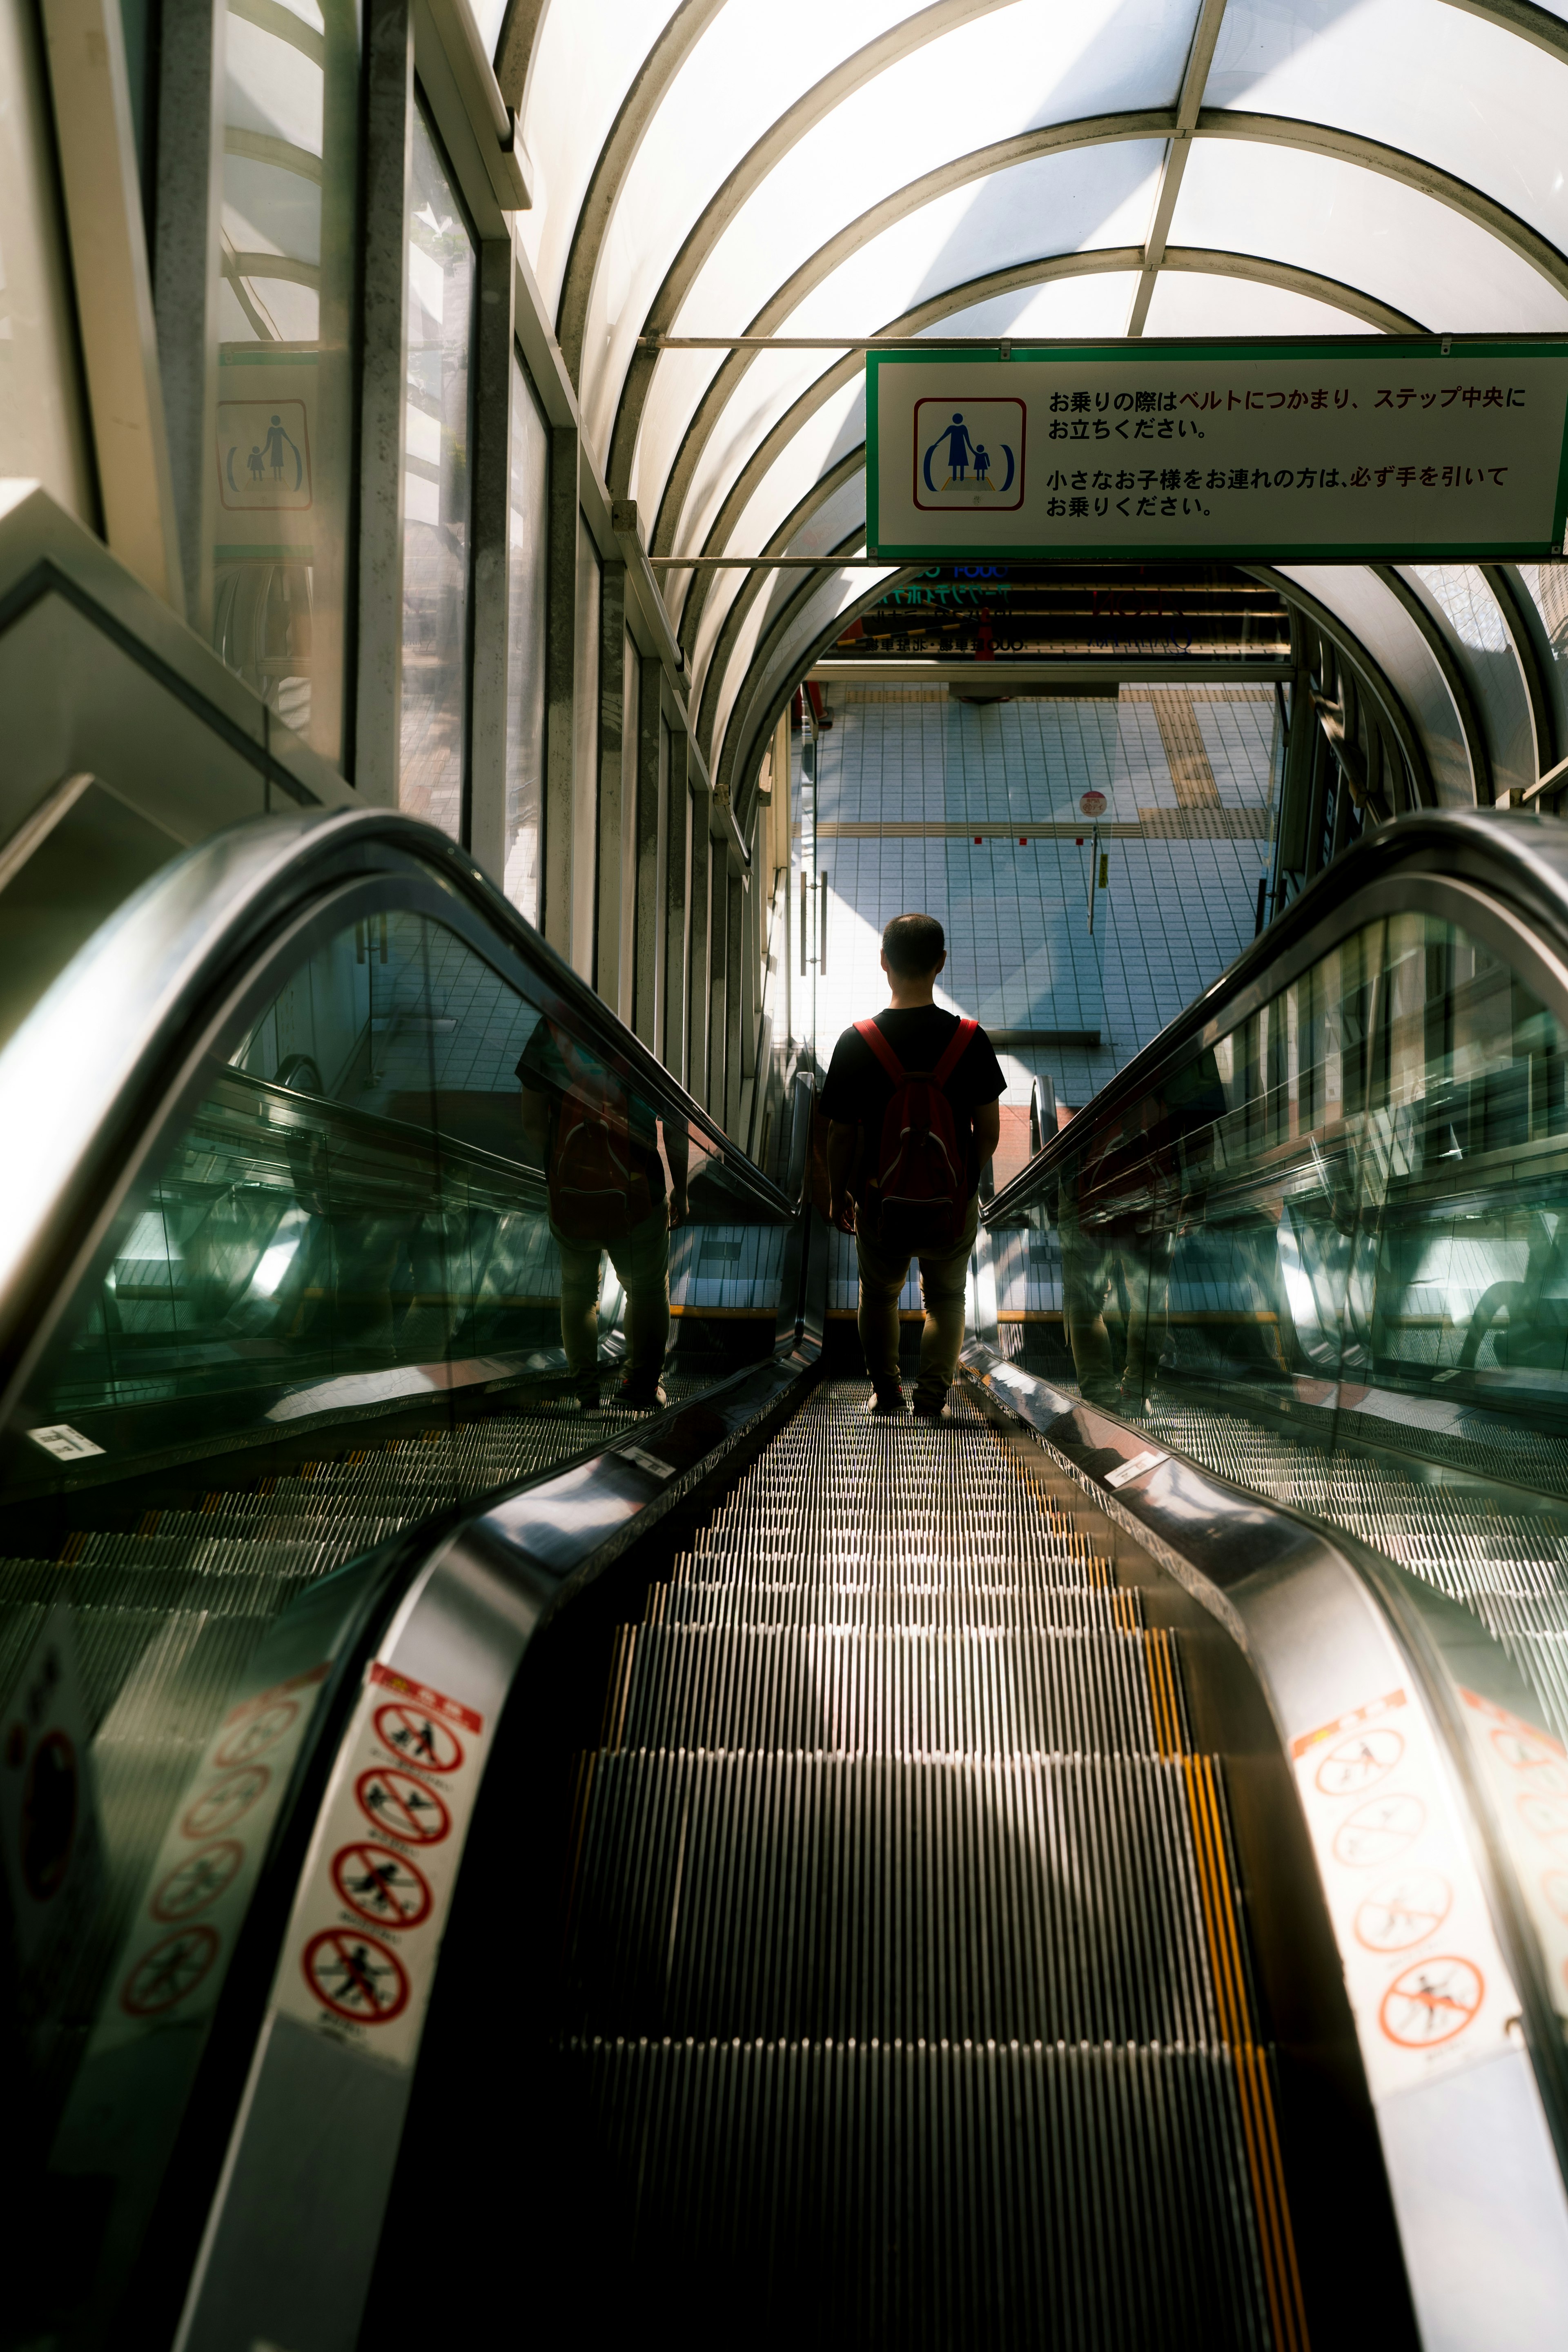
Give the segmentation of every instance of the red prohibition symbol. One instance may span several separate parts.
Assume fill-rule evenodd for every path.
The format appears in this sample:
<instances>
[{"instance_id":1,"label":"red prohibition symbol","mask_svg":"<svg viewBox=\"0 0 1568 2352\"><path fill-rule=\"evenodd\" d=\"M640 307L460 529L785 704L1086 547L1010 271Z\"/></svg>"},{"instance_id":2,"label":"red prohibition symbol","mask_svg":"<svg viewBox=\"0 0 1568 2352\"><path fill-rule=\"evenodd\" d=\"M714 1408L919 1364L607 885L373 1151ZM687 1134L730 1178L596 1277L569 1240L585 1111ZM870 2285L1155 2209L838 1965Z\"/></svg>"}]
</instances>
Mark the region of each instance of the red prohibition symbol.
<instances>
[{"instance_id":1,"label":"red prohibition symbol","mask_svg":"<svg viewBox=\"0 0 1568 2352\"><path fill-rule=\"evenodd\" d=\"M195 1839L205 1839L228 1830L248 1811L269 1785L270 1772L265 1765L250 1764L211 1785L190 1807L181 1825L184 1835Z\"/></svg>"},{"instance_id":2,"label":"red prohibition symbol","mask_svg":"<svg viewBox=\"0 0 1568 2352\"><path fill-rule=\"evenodd\" d=\"M217 1900L232 1883L244 1859L244 1847L236 1840L221 1840L201 1848L169 1872L153 1894L149 1906L153 1918L177 1924L194 1916Z\"/></svg>"},{"instance_id":3,"label":"red prohibition symbol","mask_svg":"<svg viewBox=\"0 0 1568 2352\"><path fill-rule=\"evenodd\" d=\"M1391 1953L1409 1948L1437 1930L1452 1906L1452 1889L1447 1880L1435 1870L1417 1868L1384 1882L1358 1907L1353 1922L1356 1937L1367 1950Z\"/></svg>"},{"instance_id":4,"label":"red prohibition symbol","mask_svg":"<svg viewBox=\"0 0 1568 2352\"><path fill-rule=\"evenodd\" d=\"M389 1749L425 1770L442 1774L455 1769L464 1761L464 1750L455 1733L442 1719L406 1701L385 1704L377 1709L374 1719L376 1735Z\"/></svg>"},{"instance_id":5,"label":"red prohibition symbol","mask_svg":"<svg viewBox=\"0 0 1568 2352\"><path fill-rule=\"evenodd\" d=\"M345 1906L372 1924L409 1929L422 1923L430 1914L434 1896L423 1874L405 1857L371 1841L360 1841L341 1849L331 1864L333 1885Z\"/></svg>"},{"instance_id":6,"label":"red prohibition symbol","mask_svg":"<svg viewBox=\"0 0 1568 2352\"><path fill-rule=\"evenodd\" d=\"M1384 1995L1378 2013L1384 2034L1399 2047L1417 2050L1434 2047L1453 2040L1468 2027L1479 2010L1484 1994L1484 1979L1475 1964L1456 1956L1440 1956L1409 1966L1394 1979Z\"/></svg>"},{"instance_id":7,"label":"red prohibition symbol","mask_svg":"<svg viewBox=\"0 0 1568 2352\"><path fill-rule=\"evenodd\" d=\"M442 1797L413 1774L395 1768L378 1767L361 1774L356 1785L356 1799L371 1823L410 1845L434 1845L449 1833L452 1820Z\"/></svg>"},{"instance_id":8,"label":"red prohibition symbol","mask_svg":"<svg viewBox=\"0 0 1568 2352\"><path fill-rule=\"evenodd\" d=\"M182 1928L153 1945L136 1961L121 1992L121 2007L131 2017L153 2017L171 2010L195 1990L209 1971L219 1949L219 1938L212 1927L199 1924Z\"/></svg>"},{"instance_id":9,"label":"red prohibition symbol","mask_svg":"<svg viewBox=\"0 0 1568 2352\"><path fill-rule=\"evenodd\" d=\"M1380 1727L1363 1731L1338 1743L1320 1763L1315 1776L1318 1788L1329 1796L1344 1796L1367 1791L1396 1766L1404 1754L1404 1736L1393 1727Z\"/></svg>"},{"instance_id":10,"label":"red prohibition symbol","mask_svg":"<svg viewBox=\"0 0 1568 2352\"><path fill-rule=\"evenodd\" d=\"M1332 1841L1332 1852L1339 1862L1352 1868L1364 1868L1392 1862L1406 1852L1424 1830L1426 1811L1421 1800L1413 1794L1394 1793L1364 1802L1342 1822Z\"/></svg>"},{"instance_id":11,"label":"red prohibition symbol","mask_svg":"<svg viewBox=\"0 0 1568 2352\"><path fill-rule=\"evenodd\" d=\"M299 1715L299 1704L291 1699L276 1700L243 1722L234 1726L214 1755L214 1765L226 1769L246 1764L270 1749L291 1727Z\"/></svg>"},{"instance_id":12,"label":"red prohibition symbol","mask_svg":"<svg viewBox=\"0 0 1568 2352\"><path fill-rule=\"evenodd\" d=\"M350 1929L337 1928L320 1932L307 1942L300 1962L312 1996L331 2012L350 2021L374 2025L390 2021L404 2011L409 1998L409 1982L396 1954L375 1938Z\"/></svg>"}]
</instances>

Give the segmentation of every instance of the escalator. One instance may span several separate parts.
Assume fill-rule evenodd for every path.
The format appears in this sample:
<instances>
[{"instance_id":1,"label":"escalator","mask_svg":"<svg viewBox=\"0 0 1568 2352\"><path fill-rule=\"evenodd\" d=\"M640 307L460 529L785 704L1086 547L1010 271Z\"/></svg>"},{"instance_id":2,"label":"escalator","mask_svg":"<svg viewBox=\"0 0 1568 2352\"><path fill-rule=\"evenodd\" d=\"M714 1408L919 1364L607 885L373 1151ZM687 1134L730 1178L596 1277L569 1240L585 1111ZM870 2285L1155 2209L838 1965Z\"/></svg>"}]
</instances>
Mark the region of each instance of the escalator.
<instances>
[{"instance_id":1,"label":"escalator","mask_svg":"<svg viewBox=\"0 0 1568 2352\"><path fill-rule=\"evenodd\" d=\"M771 1171L754 1168L446 841L394 815L240 827L153 877L52 983L0 1055L0 1101L36 1143L0 1217L0 1664L9 2210L21 2222L5 2346L340 2352L400 2334L905 2346L1549 2345L1568 2290L1566 2015L1568 1782L1554 1594L1567 1584L1553 1400L1560 1034L1568 1038L1568 905L1538 828L1413 820L1378 834L1295 908L986 1208L962 1377L940 1426L873 1418L826 1333L826 1236L809 1202L810 1083L802 1075ZM563 1352L563 1246L526 1100L548 1050L562 1100L627 1102L626 1131L670 1202L668 1334L629 1253L606 1277L593 1372ZM1435 1307L1432 1227L1443 1219L1456 1274ZM658 1343L664 1401L637 1384Z\"/></svg>"}]
</instances>

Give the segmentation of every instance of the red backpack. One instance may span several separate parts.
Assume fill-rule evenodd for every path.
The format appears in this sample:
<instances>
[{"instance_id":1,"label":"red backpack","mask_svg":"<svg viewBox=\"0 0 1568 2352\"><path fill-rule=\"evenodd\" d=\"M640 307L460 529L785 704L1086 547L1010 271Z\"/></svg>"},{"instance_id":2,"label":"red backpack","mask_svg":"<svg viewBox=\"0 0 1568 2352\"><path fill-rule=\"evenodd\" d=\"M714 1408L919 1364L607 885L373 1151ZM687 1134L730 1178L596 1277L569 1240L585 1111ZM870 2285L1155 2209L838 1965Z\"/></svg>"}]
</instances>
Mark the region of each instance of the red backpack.
<instances>
[{"instance_id":1,"label":"red backpack","mask_svg":"<svg viewBox=\"0 0 1568 2352\"><path fill-rule=\"evenodd\" d=\"M648 1177L640 1164L644 1156L631 1141L627 1100L612 1079L592 1068L557 1030L553 1039L574 1084L574 1091L560 1098L548 1174L550 1213L557 1232L570 1241L605 1243L621 1239L651 1213L654 1203Z\"/></svg>"},{"instance_id":2,"label":"red backpack","mask_svg":"<svg viewBox=\"0 0 1568 2352\"><path fill-rule=\"evenodd\" d=\"M933 1071L908 1074L874 1019L854 1024L893 1083L893 1091L883 1118L880 1146L864 1208L871 1238L916 1255L952 1249L963 1234L969 1193L967 1146L960 1141L952 1105L943 1090L978 1027L975 1019L963 1018Z\"/></svg>"}]
</instances>

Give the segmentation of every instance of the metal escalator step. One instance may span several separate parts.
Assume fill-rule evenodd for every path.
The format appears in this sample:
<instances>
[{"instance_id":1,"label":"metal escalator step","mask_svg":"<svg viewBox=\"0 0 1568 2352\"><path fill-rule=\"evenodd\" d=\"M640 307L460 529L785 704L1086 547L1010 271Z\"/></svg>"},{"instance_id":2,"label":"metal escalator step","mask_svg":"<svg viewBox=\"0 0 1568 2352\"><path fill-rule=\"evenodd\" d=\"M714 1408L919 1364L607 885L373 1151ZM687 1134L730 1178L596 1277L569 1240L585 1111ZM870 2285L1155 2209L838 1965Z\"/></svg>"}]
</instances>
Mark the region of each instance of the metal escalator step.
<instances>
[{"instance_id":1,"label":"metal escalator step","mask_svg":"<svg viewBox=\"0 0 1568 2352\"><path fill-rule=\"evenodd\" d=\"M967 1759L599 1751L588 1782L571 1923L568 2006L574 2031L628 2035L1089 2040L1197 2047L1218 2040L1182 1767L1143 1757Z\"/></svg>"},{"instance_id":2,"label":"metal escalator step","mask_svg":"<svg viewBox=\"0 0 1568 2352\"><path fill-rule=\"evenodd\" d=\"M646 1748L780 1749L907 1756L953 1753L991 1756L1062 1753L1159 1754L1142 1635L1124 1631L944 1629L693 1627L647 1623L624 1629L624 1687L617 1717L617 1746Z\"/></svg>"},{"instance_id":3,"label":"metal escalator step","mask_svg":"<svg viewBox=\"0 0 1568 2352\"><path fill-rule=\"evenodd\" d=\"M1273 2341L1249 2214L1247 2167L1235 2073L1228 2054L983 2040L887 2043L593 2038L574 2040L561 2056L564 2110L580 2117L579 2178L592 2181L595 2218L642 2309L681 2310L702 2344L763 2329L767 2344L890 2347L889 2352L1261 2352ZM583 2281L584 2315L593 2334L595 2283Z\"/></svg>"},{"instance_id":4,"label":"metal escalator step","mask_svg":"<svg viewBox=\"0 0 1568 2352\"><path fill-rule=\"evenodd\" d=\"M677 1571L669 1583L652 1589L647 1616L659 1623L860 1627L869 1632L915 1626L1032 1628L1073 1625L1131 1632L1142 1622L1138 1594L1097 1584L1040 1584L958 1585L912 1581L894 1586L847 1582L803 1584L795 1580L701 1581ZM786 1563L759 1560L760 1569Z\"/></svg>"}]
</instances>

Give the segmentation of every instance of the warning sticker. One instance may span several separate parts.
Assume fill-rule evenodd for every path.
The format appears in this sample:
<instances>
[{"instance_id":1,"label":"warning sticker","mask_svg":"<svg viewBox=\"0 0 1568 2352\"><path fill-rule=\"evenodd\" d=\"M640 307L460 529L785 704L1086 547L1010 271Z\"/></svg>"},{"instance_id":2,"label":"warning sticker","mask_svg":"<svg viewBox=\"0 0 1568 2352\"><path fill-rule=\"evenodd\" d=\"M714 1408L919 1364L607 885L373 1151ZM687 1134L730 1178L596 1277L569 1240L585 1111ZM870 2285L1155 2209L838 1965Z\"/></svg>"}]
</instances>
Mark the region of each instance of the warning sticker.
<instances>
[{"instance_id":1,"label":"warning sticker","mask_svg":"<svg viewBox=\"0 0 1568 2352\"><path fill-rule=\"evenodd\" d=\"M392 2021L405 2009L409 1997L409 1979L397 1955L376 1938L343 1929L328 1929L310 1938L302 1956L302 1971L312 1997L324 2010L351 2021L374 2025Z\"/></svg>"},{"instance_id":2,"label":"warning sticker","mask_svg":"<svg viewBox=\"0 0 1568 2352\"><path fill-rule=\"evenodd\" d=\"M377 1664L370 1667L318 1824L273 1993L274 2007L336 2037L405 2065L416 2054L457 1871L488 1748L489 1726L468 1702Z\"/></svg>"},{"instance_id":3,"label":"warning sticker","mask_svg":"<svg viewBox=\"0 0 1568 2352\"><path fill-rule=\"evenodd\" d=\"M385 1846L363 1840L344 1847L332 1858L331 1879L345 1906L374 1924L406 1927L419 1926L429 1915L433 1899L428 1883L412 1861Z\"/></svg>"},{"instance_id":4,"label":"warning sticker","mask_svg":"<svg viewBox=\"0 0 1568 2352\"><path fill-rule=\"evenodd\" d=\"M163 1842L129 1934L120 1970L120 1994L102 2011L90 2048L95 2054L157 2028L207 2016L216 2003L296 1755L310 1721L313 1704L330 1670L324 1662L238 1700L215 1729Z\"/></svg>"},{"instance_id":5,"label":"warning sticker","mask_svg":"<svg viewBox=\"0 0 1568 2352\"><path fill-rule=\"evenodd\" d=\"M1434 2072L1496 2054L1518 2003L1502 1961L1449 1780L1426 1717L1402 1688L1383 1693L1291 1742L1297 1781L1336 1933L1373 2097L1407 2087Z\"/></svg>"},{"instance_id":6,"label":"warning sticker","mask_svg":"<svg viewBox=\"0 0 1568 2352\"><path fill-rule=\"evenodd\" d=\"M1495 1817L1506 1840L1542 1949L1547 1979L1560 2015L1568 2021L1568 1751L1551 1732L1466 1688L1459 1689L1474 1756L1492 1795Z\"/></svg>"},{"instance_id":7,"label":"warning sticker","mask_svg":"<svg viewBox=\"0 0 1568 2352\"><path fill-rule=\"evenodd\" d=\"M14 1997L21 2031L35 2060L43 2063L58 2030L70 1973L59 1956L82 1946L90 1932L103 1891L102 1854L91 1758L91 1721L79 1666L72 1612L64 1603L49 1607L0 1710L0 1900L7 1899L16 1979Z\"/></svg>"}]
</instances>

